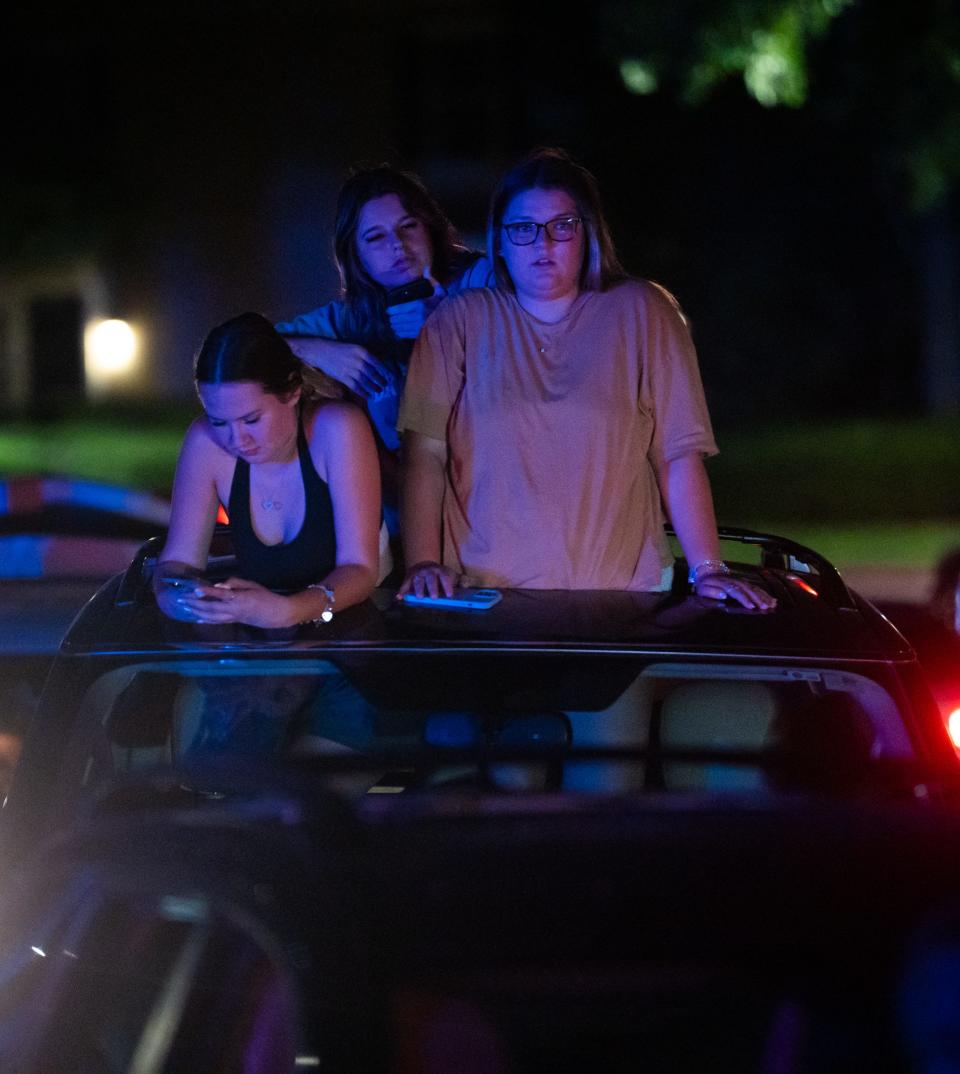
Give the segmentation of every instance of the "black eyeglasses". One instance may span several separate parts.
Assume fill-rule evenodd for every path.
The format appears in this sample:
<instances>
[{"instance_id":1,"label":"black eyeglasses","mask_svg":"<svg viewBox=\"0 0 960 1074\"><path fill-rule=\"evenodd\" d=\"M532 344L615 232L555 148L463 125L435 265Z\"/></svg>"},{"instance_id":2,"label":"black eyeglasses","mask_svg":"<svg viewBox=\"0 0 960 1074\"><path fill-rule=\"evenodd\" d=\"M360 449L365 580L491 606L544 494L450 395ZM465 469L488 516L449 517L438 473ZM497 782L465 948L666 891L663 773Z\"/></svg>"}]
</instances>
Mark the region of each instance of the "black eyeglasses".
<instances>
[{"instance_id":1,"label":"black eyeglasses","mask_svg":"<svg viewBox=\"0 0 960 1074\"><path fill-rule=\"evenodd\" d=\"M502 225L512 244L521 246L530 245L536 242L542 228L551 240L558 242L569 242L575 237L582 218L575 216L561 216L542 223L530 221L520 221Z\"/></svg>"}]
</instances>

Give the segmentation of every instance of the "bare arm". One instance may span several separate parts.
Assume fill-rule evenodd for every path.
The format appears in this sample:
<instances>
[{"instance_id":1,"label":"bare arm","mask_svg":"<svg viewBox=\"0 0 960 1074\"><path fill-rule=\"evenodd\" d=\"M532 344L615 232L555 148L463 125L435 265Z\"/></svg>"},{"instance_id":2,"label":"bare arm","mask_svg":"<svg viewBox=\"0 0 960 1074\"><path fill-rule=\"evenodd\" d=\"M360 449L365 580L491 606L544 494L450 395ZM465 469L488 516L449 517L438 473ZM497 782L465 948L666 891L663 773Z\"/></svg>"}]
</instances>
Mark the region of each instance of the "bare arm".
<instances>
[{"instance_id":1,"label":"bare arm","mask_svg":"<svg viewBox=\"0 0 960 1074\"><path fill-rule=\"evenodd\" d=\"M178 460L173 489L170 523L166 541L160 555L153 583L159 606L167 614L176 618L192 618L180 605L174 593L159 580L166 575L192 577L201 576L205 570L219 502L215 479L215 460L218 449L207 433L202 419L197 419L187 431Z\"/></svg>"},{"instance_id":2,"label":"bare arm","mask_svg":"<svg viewBox=\"0 0 960 1074\"><path fill-rule=\"evenodd\" d=\"M321 371L364 398L375 396L391 383L391 377L386 367L362 345L354 343L311 336L288 336L286 341L295 355L308 365Z\"/></svg>"},{"instance_id":3,"label":"bare arm","mask_svg":"<svg viewBox=\"0 0 960 1074\"><path fill-rule=\"evenodd\" d=\"M326 476L333 504L337 554L335 567L321 583L335 592L335 609L339 611L365 600L376 585L379 557L380 482L376 447L367 419L357 407L343 403L326 403L314 419L313 439L318 440L326 466ZM307 589L289 598L293 605L294 623L318 617L326 604L321 591Z\"/></svg>"},{"instance_id":4,"label":"bare arm","mask_svg":"<svg viewBox=\"0 0 960 1074\"><path fill-rule=\"evenodd\" d=\"M699 564L720 559L719 544L711 491L703 460L698 453L689 453L661 464L657 471L657 479L668 516L672 522L689 565L693 568ZM774 607L776 600L760 589L721 573L707 573L697 579L696 590L699 595L719 599L730 598L747 607L765 608Z\"/></svg>"},{"instance_id":5,"label":"bare arm","mask_svg":"<svg viewBox=\"0 0 960 1074\"><path fill-rule=\"evenodd\" d=\"M446 480L447 448L446 442L408 430L404 435L402 452L403 462L403 476L401 494L401 526L407 563L407 574L398 592L400 596L412 590L418 595L438 596L441 589L448 595L452 594L456 579L454 572L442 566L442 506Z\"/></svg>"},{"instance_id":6,"label":"bare arm","mask_svg":"<svg viewBox=\"0 0 960 1074\"><path fill-rule=\"evenodd\" d=\"M720 554L711 490L703 461L699 454L690 453L662 463L656 475L667 514L673 524L687 560L691 567L708 560L719 560Z\"/></svg>"}]
</instances>

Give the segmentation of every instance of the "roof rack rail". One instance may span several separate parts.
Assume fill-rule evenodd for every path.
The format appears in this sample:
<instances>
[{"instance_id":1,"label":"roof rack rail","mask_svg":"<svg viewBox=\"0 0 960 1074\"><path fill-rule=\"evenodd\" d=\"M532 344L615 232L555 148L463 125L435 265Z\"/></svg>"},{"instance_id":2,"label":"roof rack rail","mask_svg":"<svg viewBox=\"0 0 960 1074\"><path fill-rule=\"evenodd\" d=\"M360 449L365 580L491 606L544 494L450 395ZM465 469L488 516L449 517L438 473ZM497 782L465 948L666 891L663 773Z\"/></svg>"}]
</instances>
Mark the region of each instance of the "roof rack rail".
<instances>
[{"instance_id":1,"label":"roof rack rail","mask_svg":"<svg viewBox=\"0 0 960 1074\"><path fill-rule=\"evenodd\" d=\"M855 604L848 588L837 570L827 558L810 548L784 537L740 528L721 526L718 531L720 540L760 546L762 567L802 574L816 574L820 583L821 593L837 607L854 608ZM141 546L123 576L115 600L117 607L142 603L151 585L153 568L164 542L163 537L151 537ZM211 544L211 560L228 558L223 554L230 552L229 527L217 525ZM674 527L668 523L665 528L668 535L677 536Z\"/></svg>"},{"instance_id":2,"label":"roof rack rail","mask_svg":"<svg viewBox=\"0 0 960 1074\"><path fill-rule=\"evenodd\" d=\"M165 537L157 536L148 539L141 545L122 577L114 602L115 606L127 606L144 603L152 594L152 579L157 560L165 542ZM229 526L217 525L212 538L208 562L212 565L234 561Z\"/></svg>"},{"instance_id":3,"label":"roof rack rail","mask_svg":"<svg viewBox=\"0 0 960 1074\"><path fill-rule=\"evenodd\" d=\"M152 577L152 568L166 539L158 536L149 538L140 547L124 573L114 601L115 606L127 606L142 603Z\"/></svg>"}]
</instances>

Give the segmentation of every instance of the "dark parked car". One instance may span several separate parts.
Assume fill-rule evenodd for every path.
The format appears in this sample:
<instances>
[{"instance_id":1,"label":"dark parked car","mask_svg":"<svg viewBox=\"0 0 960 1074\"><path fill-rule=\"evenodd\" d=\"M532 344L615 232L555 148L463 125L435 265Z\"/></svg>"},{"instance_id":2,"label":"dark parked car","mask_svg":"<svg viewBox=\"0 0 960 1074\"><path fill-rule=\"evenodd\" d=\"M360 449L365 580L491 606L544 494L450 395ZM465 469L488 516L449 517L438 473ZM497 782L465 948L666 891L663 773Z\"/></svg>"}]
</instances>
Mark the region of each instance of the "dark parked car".
<instances>
[{"instance_id":1,"label":"dark parked car","mask_svg":"<svg viewBox=\"0 0 960 1074\"><path fill-rule=\"evenodd\" d=\"M86 601L102 583L127 563L145 539L164 530L169 516L169 502L146 492L61 475L0 477L0 799L6 794L9 773L16 760L23 729L31 718L44 679L66 629Z\"/></svg>"},{"instance_id":2,"label":"dark parked car","mask_svg":"<svg viewBox=\"0 0 960 1074\"><path fill-rule=\"evenodd\" d=\"M0 921L0 1069L35 1071L472 1071L908 1071L912 1044L898 982L924 942L947 947L959 884L958 760L910 646L815 553L778 538L728 531L739 569L777 596L777 610L764 614L693 598L680 580L671 595L510 591L490 611L461 612L402 607L388 591L324 624L285 633L165 621L150 596L151 549L102 590L65 637L2 817L7 862L17 862Z\"/></svg>"}]
</instances>

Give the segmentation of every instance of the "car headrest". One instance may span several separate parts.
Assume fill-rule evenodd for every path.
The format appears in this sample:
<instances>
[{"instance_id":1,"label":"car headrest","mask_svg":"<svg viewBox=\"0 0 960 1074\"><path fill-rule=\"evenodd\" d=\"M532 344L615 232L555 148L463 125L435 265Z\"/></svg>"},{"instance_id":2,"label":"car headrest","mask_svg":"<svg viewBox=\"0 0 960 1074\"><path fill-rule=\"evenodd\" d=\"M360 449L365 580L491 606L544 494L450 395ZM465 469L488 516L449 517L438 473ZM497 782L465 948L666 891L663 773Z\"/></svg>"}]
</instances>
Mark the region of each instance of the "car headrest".
<instances>
[{"instance_id":1,"label":"car headrest","mask_svg":"<svg viewBox=\"0 0 960 1074\"><path fill-rule=\"evenodd\" d=\"M169 740L172 708L181 683L178 675L155 672L138 672L116 698L106 722L105 729L111 743L122 748L149 748L163 745Z\"/></svg>"},{"instance_id":2,"label":"car headrest","mask_svg":"<svg viewBox=\"0 0 960 1074\"><path fill-rule=\"evenodd\" d=\"M686 682L674 688L664 699L661 710L661 740L664 745L698 747L761 748L765 743L771 726L779 710L778 698L769 685L759 682Z\"/></svg>"},{"instance_id":3,"label":"car headrest","mask_svg":"<svg viewBox=\"0 0 960 1074\"><path fill-rule=\"evenodd\" d=\"M774 727L775 743L784 760L777 770L777 782L784 789L834 791L854 789L868 771L874 735L871 723L859 702L848 694L840 691L832 691L812 698L807 704L786 709L778 718Z\"/></svg>"}]
</instances>

